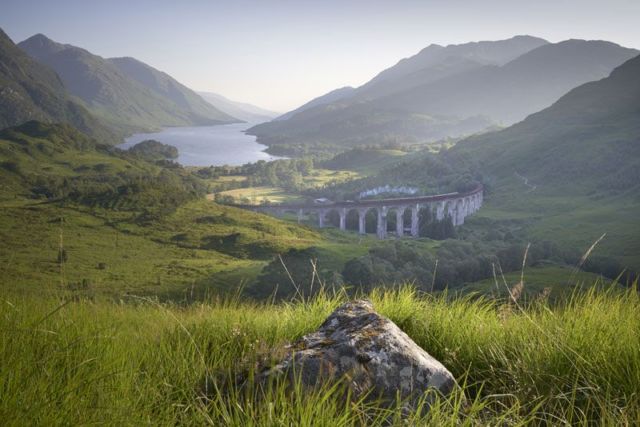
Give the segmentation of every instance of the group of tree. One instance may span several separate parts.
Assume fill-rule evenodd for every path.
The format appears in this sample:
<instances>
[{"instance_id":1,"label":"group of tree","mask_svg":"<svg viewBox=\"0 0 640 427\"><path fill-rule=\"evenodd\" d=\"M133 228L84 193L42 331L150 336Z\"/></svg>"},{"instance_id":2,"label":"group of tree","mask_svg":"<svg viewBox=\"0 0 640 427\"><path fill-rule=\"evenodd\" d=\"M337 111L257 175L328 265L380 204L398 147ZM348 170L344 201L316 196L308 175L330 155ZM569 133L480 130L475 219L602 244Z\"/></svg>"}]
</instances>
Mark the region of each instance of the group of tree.
<instances>
[{"instance_id":1,"label":"group of tree","mask_svg":"<svg viewBox=\"0 0 640 427\"><path fill-rule=\"evenodd\" d=\"M250 163L240 166L213 166L199 169L196 173L203 178L217 178L223 176L241 176L246 178L242 180L239 180L232 184L226 183L218 185L215 191L224 191L232 188L245 188L259 186L277 186L289 191L299 191L304 188L303 177L310 175L315 167L312 158L300 158L298 159L281 159L269 162L262 160L254 163Z\"/></svg>"},{"instance_id":2,"label":"group of tree","mask_svg":"<svg viewBox=\"0 0 640 427\"><path fill-rule=\"evenodd\" d=\"M152 141L142 144L142 148L133 152L120 150L97 142L67 125L53 125L31 122L20 127L4 130L0 136L0 156L5 159L0 163L0 175L5 182L10 182L28 197L45 199L62 204L76 204L109 209L130 210L157 215L171 211L185 202L204 195L207 188L202 181L176 163L166 164L158 161L158 154L150 157L150 152L163 153L162 157L174 156L173 147ZM89 159L84 162L77 159Z\"/></svg>"},{"instance_id":3,"label":"group of tree","mask_svg":"<svg viewBox=\"0 0 640 427\"><path fill-rule=\"evenodd\" d=\"M173 160L178 158L179 153L176 147L153 140L145 140L128 149L128 153L138 156L143 159L151 161L166 160Z\"/></svg>"}]
</instances>

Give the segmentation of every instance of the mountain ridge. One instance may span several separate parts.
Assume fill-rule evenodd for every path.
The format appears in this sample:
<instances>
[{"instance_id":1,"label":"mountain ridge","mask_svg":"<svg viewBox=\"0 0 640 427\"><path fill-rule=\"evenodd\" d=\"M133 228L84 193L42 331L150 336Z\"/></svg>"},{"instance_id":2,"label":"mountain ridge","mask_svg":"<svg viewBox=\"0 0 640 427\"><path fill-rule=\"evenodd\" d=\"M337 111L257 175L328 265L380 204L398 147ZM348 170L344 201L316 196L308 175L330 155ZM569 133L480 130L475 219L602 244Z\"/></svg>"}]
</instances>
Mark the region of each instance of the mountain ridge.
<instances>
[{"instance_id":1,"label":"mountain ridge","mask_svg":"<svg viewBox=\"0 0 640 427\"><path fill-rule=\"evenodd\" d=\"M230 99L217 93L199 91L198 94L207 102L224 112L232 116L250 123L252 123L268 121L280 115L279 113L265 109L249 103L236 101Z\"/></svg>"},{"instance_id":2,"label":"mountain ridge","mask_svg":"<svg viewBox=\"0 0 640 427\"><path fill-rule=\"evenodd\" d=\"M324 94L314 98L301 106L293 110L278 116L274 121L280 121L287 120L299 113L317 106L329 104L351 96L356 90L356 89L350 86L346 86L329 91Z\"/></svg>"},{"instance_id":3,"label":"mountain ridge","mask_svg":"<svg viewBox=\"0 0 640 427\"><path fill-rule=\"evenodd\" d=\"M449 128L453 132L445 136L458 137L477 132L499 123L508 125L523 119L528 115L548 106L572 88L589 81L604 77L614 68L638 53L636 49L628 49L610 42L598 41L569 40L559 43L543 43L503 65L471 65L465 70L455 66L429 83L408 88L398 85L399 92L370 99L357 95L306 109L284 120L261 124L248 130L266 144L323 144L330 139L337 146L352 146L360 140L367 140L371 143L385 143L380 137L381 129L392 139L411 142L432 140L443 137L435 128L439 121L447 122L468 120L475 117L485 117L485 121L476 121L477 127ZM455 64L467 64L459 61Z\"/></svg>"},{"instance_id":4,"label":"mountain ridge","mask_svg":"<svg viewBox=\"0 0 640 427\"><path fill-rule=\"evenodd\" d=\"M640 54L617 67L605 78L583 84L573 89L547 108L531 115L521 122L501 131L474 137L461 141L451 152L465 153L478 161L484 169L489 169L499 176L511 174L515 170L539 182L561 185L571 180L593 181L596 177L600 187L605 180L609 187L615 188L610 179L623 179L622 191L634 187L640 191L640 176L637 171L640 167Z\"/></svg>"},{"instance_id":5,"label":"mountain ridge","mask_svg":"<svg viewBox=\"0 0 640 427\"><path fill-rule=\"evenodd\" d=\"M67 90L97 116L128 133L158 129L166 126L222 124L237 121L233 118L215 109L190 90L177 82L169 76L137 60L112 60L98 56L85 49L71 45L58 43L38 33L17 45L36 60L53 68L60 76ZM154 86L139 76L141 70L162 83L170 86L186 100L183 104L176 101L175 93L163 92L160 84ZM123 66L123 62L127 62L127 67Z\"/></svg>"},{"instance_id":6,"label":"mountain ridge","mask_svg":"<svg viewBox=\"0 0 640 427\"><path fill-rule=\"evenodd\" d=\"M0 128L20 125L30 120L41 120L49 123L60 122L70 123L84 133L91 136L110 143L116 143L122 135L118 131L107 127L97 119L82 105L69 96L60 77L53 69L36 61L24 52L0 29Z\"/></svg>"}]
</instances>

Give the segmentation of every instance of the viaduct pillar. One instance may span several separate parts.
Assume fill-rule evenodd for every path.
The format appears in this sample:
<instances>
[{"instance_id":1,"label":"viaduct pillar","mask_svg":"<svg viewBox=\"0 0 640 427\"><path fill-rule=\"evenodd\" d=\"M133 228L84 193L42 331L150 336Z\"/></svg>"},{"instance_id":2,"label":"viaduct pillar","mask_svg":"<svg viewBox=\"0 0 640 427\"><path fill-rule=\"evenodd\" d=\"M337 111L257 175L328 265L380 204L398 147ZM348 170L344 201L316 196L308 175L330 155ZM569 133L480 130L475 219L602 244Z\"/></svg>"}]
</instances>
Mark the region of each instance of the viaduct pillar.
<instances>
[{"instance_id":1,"label":"viaduct pillar","mask_svg":"<svg viewBox=\"0 0 640 427\"><path fill-rule=\"evenodd\" d=\"M451 219L453 226L457 226L456 222L457 218L456 211L455 203L447 203L447 209L446 207L447 214Z\"/></svg>"},{"instance_id":2,"label":"viaduct pillar","mask_svg":"<svg viewBox=\"0 0 640 427\"><path fill-rule=\"evenodd\" d=\"M399 238L403 237L404 231L404 214L406 207L400 207L396 209L396 234L398 238Z\"/></svg>"},{"instance_id":3,"label":"viaduct pillar","mask_svg":"<svg viewBox=\"0 0 640 427\"><path fill-rule=\"evenodd\" d=\"M445 215L445 210L446 202L444 201L439 201L441 202L437 202L436 209L435 208L436 214L436 219L437 221L441 221L444 219Z\"/></svg>"},{"instance_id":4,"label":"viaduct pillar","mask_svg":"<svg viewBox=\"0 0 640 427\"><path fill-rule=\"evenodd\" d=\"M367 210L365 209L358 209L358 219L359 219L358 223L359 229L358 227L359 234L366 234L366 225L365 221Z\"/></svg>"},{"instance_id":5,"label":"viaduct pillar","mask_svg":"<svg viewBox=\"0 0 640 427\"><path fill-rule=\"evenodd\" d=\"M378 214L377 229L377 235L379 239L385 239L387 232L387 207L383 206L377 209Z\"/></svg>"},{"instance_id":6,"label":"viaduct pillar","mask_svg":"<svg viewBox=\"0 0 640 427\"><path fill-rule=\"evenodd\" d=\"M343 208L339 210L339 214L340 218L339 224L340 230L346 230L346 220L347 212L346 208Z\"/></svg>"},{"instance_id":7,"label":"viaduct pillar","mask_svg":"<svg viewBox=\"0 0 640 427\"><path fill-rule=\"evenodd\" d=\"M411 236L414 237L418 237L419 233L419 207L420 206L416 205L411 207Z\"/></svg>"}]
</instances>

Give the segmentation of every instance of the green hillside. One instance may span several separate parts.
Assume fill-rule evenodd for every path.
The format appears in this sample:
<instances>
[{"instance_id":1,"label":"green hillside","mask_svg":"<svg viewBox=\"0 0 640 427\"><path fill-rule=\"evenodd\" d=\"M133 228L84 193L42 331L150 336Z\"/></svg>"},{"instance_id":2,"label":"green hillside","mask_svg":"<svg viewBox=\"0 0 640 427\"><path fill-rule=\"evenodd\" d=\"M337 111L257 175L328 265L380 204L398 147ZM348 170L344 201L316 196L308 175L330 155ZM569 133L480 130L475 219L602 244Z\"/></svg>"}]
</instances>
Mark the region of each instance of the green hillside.
<instances>
[{"instance_id":1,"label":"green hillside","mask_svg":"<svg viewBox=\"0 0 640 427\"><path fill-rule=\"evenodd\" d=\"M615 193L636 189L640 182L637 168L640 161L640 57L636 57L617 68L607 78L583 85L569 92L550 107L505 130L468 139L459 144L453 151L467 154L498 177L510 176L516 171L530 179L532 183L557 187L567 185L584 193L588 191Z\"/></svg>"},{"instance_id":2,"label":"green hillside","mask_svg":"<svg viewBox=\"0 0 640 427\"><path fill-rule=\"evenodd\" d=\"M209 105L196 94L176 82L168 76L141 63L126 59L111 61L74 46L56 43L40 33L17 45L36 60L53 68L60 76L68 92L83 102L90 111L114 127L129 133L139 131L148 131L167 126L209 125L235 122L235 119Z\"/></svg>"},{"instance_id":3,"label":"green hillside","mask_svg":"<svg viewBox=\"0 0 640 427\"><path fill-rule=\"evenodd\" d=\"M577 87L550 107L505 130L468 139L457 145L450 153L472 160L491 185L491 194L487 201L487 208L480 211L479 216L496 218L517 217L530 219L532 236L545 236L567 245L573 244L585 247L605 233L606 237L599 246L601 253L613 255L635 270L640 270L640 231L637 226L637 213L640 201L640 57L636 57L614 70L608 78Z\"/></svg>"},{"instance_id":4,"label":"green hillside","mask_svg":"<svg viewBox=\"0 0 640 427\"><path fill-rule=\"evenodd\" d=\"M13 43L9 37L0 28L0 129L5 127L18 125L30 120L38 120L48 122L64 122L69 123L88 134L106 141L117 142L117 138L113 131L107 128L95 118L81 105L69 97L59 76L50 68L33 60Z\"/></svg>"},{"instance_id":5,"label":"green hillside","mask_svg":"<svg viewBox=\"0 0 640 427\"><path fill-rule=\"evenodd\" d=\"M229 292L258 273L275 254L293 248L304 248L321 240L315 232L262 215L215 204L204 199L204 188L201 182L187 171L174 165L166 167L144 161L138 156L96 143L68 126L30 122L18 127L0 131L0 179L3 184L0 193L0 255L2 287L33 293L48 287L78 290L82 293L121 295L125 293L150 294L179 298L185 288L200 294L209 291Z\"/></svg>"}]
</instances>

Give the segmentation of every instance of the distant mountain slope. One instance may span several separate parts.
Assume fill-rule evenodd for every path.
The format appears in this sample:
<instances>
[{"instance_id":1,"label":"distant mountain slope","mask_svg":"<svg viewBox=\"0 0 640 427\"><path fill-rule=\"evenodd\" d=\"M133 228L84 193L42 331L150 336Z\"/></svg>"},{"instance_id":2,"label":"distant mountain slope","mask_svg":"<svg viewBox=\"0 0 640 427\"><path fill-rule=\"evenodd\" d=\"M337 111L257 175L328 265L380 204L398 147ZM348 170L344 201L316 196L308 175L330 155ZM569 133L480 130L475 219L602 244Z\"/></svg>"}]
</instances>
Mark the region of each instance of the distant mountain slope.
<instances>
[{"instance_id":1,"label":"distant mountain slope","mask_svg":"<svg viewBox=\"0 0 640 427\"><path fill-rule=\"evenodd\" d=\"M60 76L68 91L82 101L93 113L126 132L145 131L165 126L208 125L232 122L236 120L208 105L194 93L178 83L167 75L135 60L121 59L111 61L74 46L59 44L39 33L17 45L35 59L53 68Z\"/></svg>"},{"instance_id":2,"label":"distant mountain slope","mask_svg":"<svg viewBox=\"0 0 640 427\"><path fill-rule=\"evenodd\" d=\"M241 120L251 123L258 123L268 121L279 115L280 114L248 103L239 102L231 100L221 95L210 92L198 92L199 95L206 101L221 111Z\"/></svg>"},{"instance_id":3,"label":"distant mountain slope","mask_svg":"<svg viewBox=\"0 0 640 427\"><path fill-rule=\"evenodd\" d=\"M117 136L94 118L84 107L70 99L59 76L50 68L34 60L17 47L4 32L0 29L0 128L18 125L30 120L36 119L47 122L65 122L71 124L87 134L108 142L117 142Z\"/></svg>"},{"instance_id":4,"label":"distant mountain slope","mask_svg":"<svg viewBox=\"0 0 640 427\"><path fill-rule=\"evenodd\" d=\"M282 115L276 120L285 120L303 111L313 107L339 101L346 101L350 98L361 100L372 99L425 83L431 82L444 77L488 64L495 65L501 65L535 48L547 43L544 39L528 36L517 36L507 40L473 42L457 45L442 46L435 44L430 45L411 57L400 60L397 64L382 71L368 82L357 88L345 87L329 92L310 101L298 108Z\"/></svg>"},{"instance_id":5,"label":"distant mountain slope","mask_svg":"<svg viewBox=\"0 0 640 427\"><path fill-rule=\"evenodd\" d=\"M355 89L349 86L345 86L331 91L325 94L315 98L299 107L276 118L277 121L286 120L297 114L314 107L320 106L336 102L349 97L355 93Z\"/></svg>"},{"instance_id":6,"label":"distant mountain slope","mask_svg":"<svg viewBox=\"0 0 640 427\"><path fill-rule=\"evenodd\" d=\"M365 143L383 143L387 141L412 142L428 141L448 136L455 137L480 131L495 123L511 124L549 105L572 88L589 81L604 77L614 68L637 54L637 50L624 48L610 42L573 40L555 44L547 44L537 39L533 39L539 46L502 65L484 65L476 61L480 55L471 55L465 50L462 56L449 55L441 56L443 49L457 50L457 46L427 48L431 57L437 56L443 61L420 71L406 74L410 69L395 71L383 79L379 77L356 91L352 97L308 109L291 116L288 120L266 123L250 129L261 141L271 145L302 144L321 145L330 142L336 146L347 146ZM369 97L376 81L384 82L386 88ZM482 60L488 62L496 58L495 54ZM406 88L420 81L427 83ZM399 73L404 77L393 80ZM509 47L510 54L516 52Z\"/></svg>"},{"instance_id":7,"label":"distant mountain slope","mask_svg":"<svg viewBox=\"0 0 640 427\"><path fill-rule=\"evenodd\" d=\"M504 124L511 124L523 119L528 115L547 107L567 92L578 85L605 77L616 67L639 53L635 50L625 48L613 43L601 41L569 40L561 43L544 45L527 53L500 67L488 66L442 79L432 84L416 87L402 93L376 100L379 108L403 108L409 111L446 115L469 116L484 114Z\"/></svg>"},{"instance_id":8,"label":"distant mountain slope","mask_svg":"<svg viewBox=\"0 0 640 427\"><path fill-rule=\"evenodd\" d=\"M536 186L530 197L541 193L567 196L584 195L610 196L631 190L640 196L640 54L616 68L606 78L584 84L570 91L549 107L505 129L473 136L462 140L453 147L437 155L422 152L412 157L410 161L389 170L382 177L383 181L393 177L400 182L412 184L433 181L443 174L438 170L444 167L449 173L462 174L468 171L479 173L492 188L492 192L510 195L512 188L501 188L517 182L516 191L527 191ZM527 185L522 184L526 177Z\"/></svg>"},{"instance_id":9,"label":"distant mountain slope","mask_svg":"<svg viewBox=\"0 0 640 427\"><path fill-rule=\"evenodd\" d=\"M115 65L122 73L148 88L156 94L171 100L178 106L199 116L204 120L215 118L219 120L233 120L238 118L222 111L209 103L198 94L180 83L167 74L152 67L134 58L128 57L122 57L120 58L109 58L108 61Z\"/></svg>"},{"instance_id":10,"label":"distant mountain slope","mask_svg":"<svg viewBox=\"0 0 640 427\"><path fill-rule=\"evenodd\" d=\"M443 78L487 65L500 66L538 47L548 44L546 40L530 36L516 36L507 40L473 42L456 45L443 46L432 44L413 56L400 61L395 65L383 71L366 84L358 88L356 94L359 99L372 99L436 81Z\"/></svg>"},{"instance_id":11,"label":"distant mountain slope","mask_svg":"<svg viewBox=\"0 0 640 427\"><path fill-rule=\"evenodd\" d=\"M470 138L458 144L452 151L466 154L478 161L482 168L496 176L510 176L517 172L535 183L559 188L567 185L575 188L586 187L589 191L602 190L609 192L625 191L632 188L640 192L640 55L613 70L609 77L582 85L572 90L549 107L502 131Z\"/></svg>"}]
</instances>

